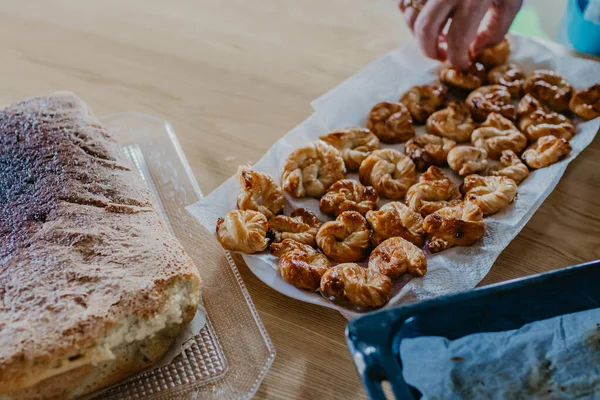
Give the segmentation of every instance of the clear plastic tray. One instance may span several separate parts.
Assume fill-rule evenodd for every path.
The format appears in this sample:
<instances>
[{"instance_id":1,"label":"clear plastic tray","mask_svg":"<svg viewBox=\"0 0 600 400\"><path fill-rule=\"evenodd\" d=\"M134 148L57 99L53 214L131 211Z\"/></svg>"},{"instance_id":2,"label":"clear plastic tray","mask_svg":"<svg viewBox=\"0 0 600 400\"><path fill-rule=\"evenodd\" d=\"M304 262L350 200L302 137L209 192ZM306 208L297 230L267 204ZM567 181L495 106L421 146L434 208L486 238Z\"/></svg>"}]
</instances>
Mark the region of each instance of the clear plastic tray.
<instances>
[{"instance_id":1,"label":"clear plastic tray","mask_svg":"<svg viewBox=\"0 0 600 400\"><path fill-rule=\"evenodd\" d=\"M103 394L101 398L116 399L157 399L178 398L227 399L248 399L255 393L275 357L274 347L263 325L238 271L229 253L225 253L212 234L208 232L185 210L185 206L196 202L202 195L170 124L166 121L152 116L130 112L102 118L102 122L111 133L115 135L153 193L167 226L180 241L199 269L203 282L203 303L207 313L207 324L193 340L191 346L169 364L129 379Z\"/></svg>"}]
</instances>

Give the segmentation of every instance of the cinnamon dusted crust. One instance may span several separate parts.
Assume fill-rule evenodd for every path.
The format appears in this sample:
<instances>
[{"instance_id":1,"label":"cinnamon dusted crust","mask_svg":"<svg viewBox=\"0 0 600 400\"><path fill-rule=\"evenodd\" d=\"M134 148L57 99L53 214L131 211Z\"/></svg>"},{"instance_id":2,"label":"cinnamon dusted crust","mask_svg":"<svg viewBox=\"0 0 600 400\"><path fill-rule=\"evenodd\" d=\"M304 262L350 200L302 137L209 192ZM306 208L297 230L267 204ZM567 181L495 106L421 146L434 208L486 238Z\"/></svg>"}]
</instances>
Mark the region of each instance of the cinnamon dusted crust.
<instances>
[{"instance_id":1,"label":"cinnamon dusted crust","mask_svg":"<svg viewBox=\"0 0 600 400\"><path fill-rule=\"evenodd\" d=\"M60 92L51 95L30 99L0 110L0 398L66 398L81 395L107 385L150 365L162 356L172 341L193 317L199 300L200 279L192 262L176 239L166 231L152 203L151 195L122 152L118 144L98 122L86 105L72 93Z\"/></svg>"}]
</instances>

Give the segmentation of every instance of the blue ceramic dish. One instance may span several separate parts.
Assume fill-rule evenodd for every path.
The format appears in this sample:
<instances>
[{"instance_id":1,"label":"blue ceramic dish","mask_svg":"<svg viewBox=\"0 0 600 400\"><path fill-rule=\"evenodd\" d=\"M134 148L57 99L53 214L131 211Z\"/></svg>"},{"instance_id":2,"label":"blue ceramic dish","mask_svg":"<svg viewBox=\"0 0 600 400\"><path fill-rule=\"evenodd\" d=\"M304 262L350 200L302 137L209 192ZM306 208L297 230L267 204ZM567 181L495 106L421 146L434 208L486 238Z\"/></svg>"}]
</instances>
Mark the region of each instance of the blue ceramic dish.
<instances>
[{"instance_id":1,"label":"blue ceramic dish","mask_svg":"<svg viewBox=\"0 0 600 400\"><path fill-rule=\"evenodd\" d=\"M399 349L402 339L423 336L441 336L452 340L475 333L505 331L519 328L528 323L561 315L600 307L600 260L560 270L484 287L396 308L377 311L351 321L346 328L347 342L362 380L371 399L386 400L380 383L388 381L396 398L404 400L420 399L421 395L416 389L407 385L403 378Z\"/></svg>"}]
</instances>

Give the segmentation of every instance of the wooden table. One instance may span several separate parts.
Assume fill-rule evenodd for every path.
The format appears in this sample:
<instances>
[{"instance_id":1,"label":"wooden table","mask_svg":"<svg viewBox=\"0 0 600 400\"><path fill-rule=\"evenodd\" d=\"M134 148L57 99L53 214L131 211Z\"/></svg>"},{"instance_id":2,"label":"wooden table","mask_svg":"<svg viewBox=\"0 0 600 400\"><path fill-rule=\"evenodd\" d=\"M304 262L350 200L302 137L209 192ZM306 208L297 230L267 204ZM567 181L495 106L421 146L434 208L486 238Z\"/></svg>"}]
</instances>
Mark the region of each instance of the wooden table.
<instances>
[{"instance_id":1,"label":"wooden table","mask_svg":"<svg viewBox=\"0 0 600 400\"><path fill-rule=\"evenodd\" d=\"M312 113L308 103L408 37L394 1L380 0L261 0L219 0L139 1L107 0L94 2L37 0L4 4L0 16L0 33L4 39L0 99L5 104L30 96L60 89L74 90L100 115L133 109L166 118L173 124L201 188L208 193L234 173L238 164L256 161L273 142ZM257 398L361 398L365 395L346 347L343 334L346 321L338 313L289 299L268 288L242 266L243 276L277 349L277 357L258 393ZM519 235L501 255L483 285L600 258L600 139L596 139L569 167L560 184Z\"/></svg>"}]
</instances>

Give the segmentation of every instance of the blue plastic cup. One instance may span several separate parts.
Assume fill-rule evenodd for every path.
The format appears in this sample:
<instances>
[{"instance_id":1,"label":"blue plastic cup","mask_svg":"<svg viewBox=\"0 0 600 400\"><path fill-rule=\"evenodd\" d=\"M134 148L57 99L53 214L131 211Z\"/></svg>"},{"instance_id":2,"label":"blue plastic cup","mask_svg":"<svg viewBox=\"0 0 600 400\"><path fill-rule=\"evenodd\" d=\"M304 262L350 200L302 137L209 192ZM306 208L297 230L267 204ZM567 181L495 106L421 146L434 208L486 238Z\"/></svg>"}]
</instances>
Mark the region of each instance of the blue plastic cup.
<instances>
[{"instance_id":1,"label":"blue plastic cup","mask_svg":"<svg viewBox=\"0 0 600 400\"><path fill-rule=\"evenodd\" d=\"M575 50L593 55L600 56L600 25L584 19L584 10L588 3L588 0L568 0L567 11L565 18L565 28L568 40Z\"/></svg>"}]
</instances>

